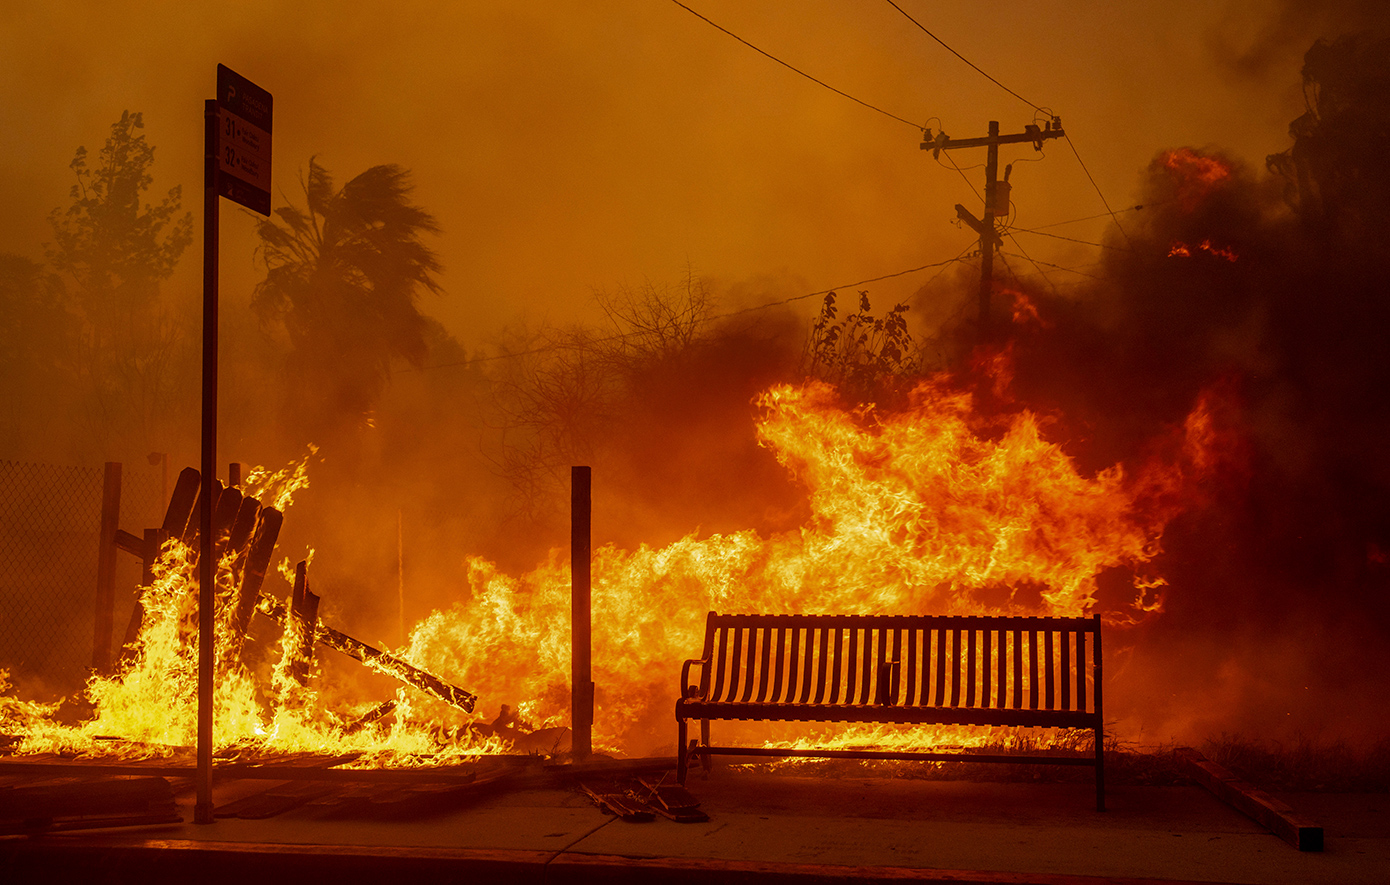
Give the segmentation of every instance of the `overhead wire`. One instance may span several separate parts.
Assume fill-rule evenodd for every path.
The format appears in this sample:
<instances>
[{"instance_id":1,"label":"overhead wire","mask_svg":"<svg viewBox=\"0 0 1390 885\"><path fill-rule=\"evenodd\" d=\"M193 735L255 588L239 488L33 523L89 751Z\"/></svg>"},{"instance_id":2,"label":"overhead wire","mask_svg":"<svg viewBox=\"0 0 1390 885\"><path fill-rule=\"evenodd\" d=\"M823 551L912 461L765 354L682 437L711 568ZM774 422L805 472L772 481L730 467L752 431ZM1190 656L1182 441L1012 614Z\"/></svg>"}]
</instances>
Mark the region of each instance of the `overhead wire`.
<instances>
[{"instance_id":1,"label":"overhead wire","mask_svg":"<svg viewBox=\"0 0 1390 885\"><path fill-rule=\"evenodd\" d=\"M886 0L887 3L935 41L981 75L1008 93L1031 107L1035 110L1034 122L1036 123L1040 115L1055 118L1052 110L1034 103L1013 90L972 62L948 44L906 11L893 0ZM1100 198L1110 217L1127 241L1133 246L1132 241L1120 221L1117 213L1113 210L1103 192L1081 157L1070 137L1064 133L1067 142L1083 171Z\"/></svg>"},{"instance_id":2,"label":"overhead wire","mask_svg":"<svg viewBox=\"0 0 1390 885\"><path fill-rule=\"evenodd\" d=\"M1033 263L1036 268L1039 265L1046 266L1054 269L1073 273L1093 279L1099 280L1103 278L1090 274L1084 273L1077 269L1054 264L1047 262L1034 260L1025 255L1014 255L1010 253L1001 252L997 253L1001 255L1012 255L1014 257L1026 259ZM1039 268L1038 273L1047 279L1046 275ZM1093 265L1081 265L1084 266L1095 266Z\"/></svg>"},{"instance_id":3,"label":"overhead wire","mask_svg":"<svg viewBox=\"0 0 1390 885\"><path fill-rule=\"evenodd\" d=\"M745 39L716 23L678 0L671 0L678 6L715 28L768 58L827 89L881 114L904 123L919 131L923 131L923 125L918 124L871 104L845 92L815 77L762 49Z\"/></svg>"},{"instance_id":4,"label":"overhead wire","mask_svg":"<svg viewBox=\"0 0 1390 885\"><path fill-rule=\"evenodd\" d=\"M1083 161L1069 135L1064 133L1064 137L1081 167L1101 200L1113 222L1133 248L1133 242L1121 224L1117 214L1111 207L1098 184Z\"/></svg>"},{"instance_id":5,"label":"overhead wire","mask_svg":"<svg viewBox=\"0 0 1390 885\"><path fill-rule=\"evenodd\" d=\"M1041 268L1038 262L1031 258L1022 245L1018 243L1012 232L1006 231L1007 236L1022 253L1022 257L1034 266L1042 276L1054 293L1056 292L1056 286L1053 282ZM1002 249L998 254L1003 255Z\"/></svg>"},{"instance_id":6,"label":"overhead wire","mask_svg":"<svg viewBox=\"0 0 1390 885\"><path fill-rule=\"evenodd\" d=\"M895 9L930 37L970 67L1011 95L1040 112L1044 112L1044 109L1025 98L1020 94L1009 88L965 57L927 28L907 12L893 0L885 0Z\"/></svg>"},{"instance_id":7,"label":"overhead wire","mask_svg":"<svg viewBox=\"0 0 1390 885\"><path fill-rule=\"evenodd\" d=\"M1093 242L1076 238L1050 233L1037 229L1030 229L1012 228L1012 232L1038 235L1104 249L1126 252L1133 252L1133 248L1128 248Z\"/></svg>"},{"instance_id":8,"label":"overhead wire","mask_svg":"<svg viewBox=\"0 0 1390 885\"><path fill-rule=\"evenodd\" d=\"M1028 231L1035 233L1044 229L1089 221L1101 218L1109 217L1111 213L1100 213L1098 214L1041 225L1036 226ZM1116 210L1116 214L1121 213L1142 210L1156 204L1141 204Z\"/></svg>"}]
</instances>

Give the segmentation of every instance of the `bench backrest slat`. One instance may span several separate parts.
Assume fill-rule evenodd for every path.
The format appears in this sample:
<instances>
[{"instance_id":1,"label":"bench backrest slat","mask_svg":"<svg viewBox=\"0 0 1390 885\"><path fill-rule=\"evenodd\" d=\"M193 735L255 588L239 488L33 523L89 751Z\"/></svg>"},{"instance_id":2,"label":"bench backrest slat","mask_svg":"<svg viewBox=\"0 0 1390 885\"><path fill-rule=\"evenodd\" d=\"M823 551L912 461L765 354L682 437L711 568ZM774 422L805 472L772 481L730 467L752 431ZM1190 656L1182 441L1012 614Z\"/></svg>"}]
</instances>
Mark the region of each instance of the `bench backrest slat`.
<instances>
[{"instance_id":1,"label":"bench backrest slat","mask_svg":"<svg viewBox=\"0 0 1390 885\"><path fill-rule=\"evenodd\" d=\"M769 666L774 628L769 626L759 629L761 655L759 671L758 689L756 700L763 703L766 699L769 677Z\"/></svg>"},{"instance_id":2,"label":"bench backrest slat","mask_svg":"<svg viewBox=\"0 0 1390 885\"><path fill-rule=\"evenodd\" d=\"M1099 634L1095 618L1052 618L924 616L711 615L706 630L706 654L711 663L702 672L702 695L715 702L862 705L870 704L1086 712L1097 709L1095 671L1099 661L1087 652L1088 634Z\"/></svg>"},{"instance_id":3,"label":"bench backrest slat","mask_svg":"<svg viewBox=\"0 0 1390 885\"><path fill-rule=\"evenodd\" d=\"M786 643L786 632L785 627L775 627L776 645L774 660L775 671L771 688L772 692L770 700L774 702L780 700L784 675ZM760 694L760 700L764 699Z\"/></svg>"},{"instance_id":4,"label":"bench backrest slat","mask_svg":"<svg viewBox=\"0 0 1390 885\"><path fill-rule=\"evenodd\" d=\"M1086 673L1085 632L1079 630L1075 633L1076 647L1076 681L1077 709L1082 712L1087 710L1086 700Z\"/></svg>"},{"instance_id":5,"label":"bench backrest slat","mask_svg":"<svg viewBox=\"0 0 1390 885\"><path fill-rule=\"evenodd\" d=\"M1059 651L1060 691L1060 708L1066 710L1071 708L1071 661L1070 652L1072 641L1072 632L1064 631L1060 634L1061 638Z\"/></svg>"}]
</instances>

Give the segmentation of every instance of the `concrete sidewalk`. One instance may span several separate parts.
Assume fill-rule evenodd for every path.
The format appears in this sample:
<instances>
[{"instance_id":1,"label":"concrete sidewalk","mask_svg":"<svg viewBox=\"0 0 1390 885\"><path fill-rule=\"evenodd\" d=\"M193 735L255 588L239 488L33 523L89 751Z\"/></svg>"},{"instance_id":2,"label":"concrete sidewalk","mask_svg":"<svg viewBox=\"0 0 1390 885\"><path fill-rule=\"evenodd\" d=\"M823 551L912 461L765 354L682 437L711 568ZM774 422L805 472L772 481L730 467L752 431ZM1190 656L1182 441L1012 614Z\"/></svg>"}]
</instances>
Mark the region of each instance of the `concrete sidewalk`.
<instances>
[{"instance_id":1,"label":"concrete sidewalk","mask_svg":"<svg viewBox=\"0 0 1390 885\"><path fill-rule=\"evenodd\" d=\"M1385 794L1303 794L1281 797L1326 829L1326 851L1302 854L1197 787L1117 786L1108 791L1108 812L1094 812L1089 784L988 783L867 778L814 778L750 773L725 767L687 784L711 819L705 823L628 823L603 814L578 792L550 788L503 793L428 818L380 820L308 806L267 820L222 819L215 823L0 839L0 867L24 875L7 881L72 881L74 876L94 876L94 881L305 882L346 876L346 882L428 876L428 881L588 882L777 881L803 883L856 880L1001 883L1212 882L1281 885L1381 885L1390 879L1390 797Z\"/></svg>"}]
</instances>

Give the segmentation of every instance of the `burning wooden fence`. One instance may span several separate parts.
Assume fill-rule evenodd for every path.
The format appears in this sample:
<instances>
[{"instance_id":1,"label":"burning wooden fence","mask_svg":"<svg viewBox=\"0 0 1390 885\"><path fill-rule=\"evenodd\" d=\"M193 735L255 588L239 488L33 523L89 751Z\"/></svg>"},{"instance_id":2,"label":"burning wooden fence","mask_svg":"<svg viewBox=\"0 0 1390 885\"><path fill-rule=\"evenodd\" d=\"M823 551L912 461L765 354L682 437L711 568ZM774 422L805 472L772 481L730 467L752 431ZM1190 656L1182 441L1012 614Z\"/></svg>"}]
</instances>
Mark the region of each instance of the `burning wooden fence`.
<instances>
[{"instance_id":1,"label":"burning wooden fence","mask_svg":"<svg viewBox=\"0 0 1390 885\"><path fill-rule=\"evenodd\" d=\"M246 637L256 611L277 623L286 631L286 654L291 656L290 677L301 684L307 681L314 646L322 644L466 713L474 712L477 696L399 658L319 622L318 596L310 590L306 561L298 563L289 605L261 592L283 522L282 512L219 482L214 483L213 518L216 557L230 568L230 590L217 600L220 610L217 620L225 632L221 670L246 662ZM153 565L169 540L175 539L194 552L198 551L201 473L188 467L179 475L161 527L145 530L143 537L116 528L112 545L142 559L146 585L151 581ZM139 652L140 630L147 613L138 599L129 620L116 671L123 672Z\"/></svg>"}]
</instances>

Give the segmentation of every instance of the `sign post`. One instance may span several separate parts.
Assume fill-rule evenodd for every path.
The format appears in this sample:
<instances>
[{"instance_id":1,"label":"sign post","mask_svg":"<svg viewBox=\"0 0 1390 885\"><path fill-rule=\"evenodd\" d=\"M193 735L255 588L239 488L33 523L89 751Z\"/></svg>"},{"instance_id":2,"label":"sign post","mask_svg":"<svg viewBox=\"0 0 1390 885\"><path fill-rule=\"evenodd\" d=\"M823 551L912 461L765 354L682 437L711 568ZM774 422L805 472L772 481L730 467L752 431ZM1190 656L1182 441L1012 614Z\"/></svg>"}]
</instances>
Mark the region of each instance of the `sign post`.
<instances>
[{"instance_id":1,"label":"sign post","mask_svg":"<svg viewBox=\"0 0 1390 885\"><path fill-rule=\"evenodd\" d=\"M211 824L214 819L212 798L213 684L215 648L215 562L213 528L217 420L219 196L224 196L263 215L270 215L270 182L272 97L269 93L219 63L217 70L217 98L205 102L204 238L203 267L203 343L201 463L198 629L198 679L195 824Z\"/></svg>"}]
</instances>

